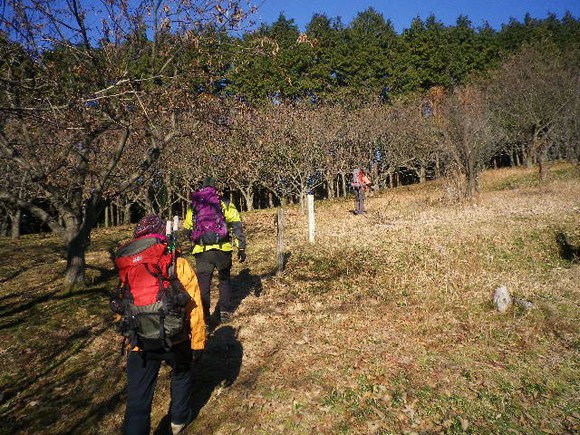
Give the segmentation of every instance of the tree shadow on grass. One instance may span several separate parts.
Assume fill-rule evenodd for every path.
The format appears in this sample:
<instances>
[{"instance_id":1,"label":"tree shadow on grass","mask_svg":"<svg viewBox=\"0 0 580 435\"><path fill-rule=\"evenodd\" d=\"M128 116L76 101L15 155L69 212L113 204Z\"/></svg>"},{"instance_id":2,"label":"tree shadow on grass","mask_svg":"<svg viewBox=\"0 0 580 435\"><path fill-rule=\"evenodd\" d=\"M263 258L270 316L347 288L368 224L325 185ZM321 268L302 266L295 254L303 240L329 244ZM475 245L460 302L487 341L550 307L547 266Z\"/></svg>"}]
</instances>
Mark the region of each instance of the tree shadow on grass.
<instances>
[{"instance_id":1,"label":"tree shadow on grass","mask_svg":"<svg viewBox=\"0 0 580 435\"><path fill-rule=\"evenodd\" d=\"M560 249L560 256L564 259L570 262L575 263L580 262L580 246L573 244L567 234L563 232L556 233L556 241Z\"/></svg>"},{"instance_id":2,"label":"tree shadow on grass","mask_svg":"<svg viewBox=\"0 0 580 435\"><path fill-rule=\"evenodd\" d=\"M73 433L87 433L107 414L116 408L121 401L123 392L120 386L123 372L117 368L118 362L116 358L112 358L108 348L95 352L93 344L110 329L106 324L96 327L84 326L65 339L63 343L55 344L53 353L35 363L43 361L35 375L21 380L3 392L0 410L0 421L7 417L6 433ZM19 417L10 420L10 415ZM60 413L65 409L65 414Z\"/></svg>"},{"instance_id":3,"label":"tree shadow on grass","mask_svg":"<svg viewBox=\"0 0 580 435\"><path fill-rule=\"evenodd\" d=\"M12 328L28 320L31 310L46 302L53 300L67 300L73 298L80 298L82 302L83 297L99 294L106 295L107 291L106 286L92 286L84 289L75 291L70 293L63 293L60 288L52 290L33 298L29 298L26 302L0 306L0 330L4 330Z\"/></svg>"},{"instance_id":4,"label":"tree shadow on grass","mask_svg":"<svg viewBox=\"0 0 580 435\"><path fill-rule=\"evenodd\" d=\"M8 276L1 278L0 279L0 284L7 282L16 278L24 272L28 270L28 267L22 267L22 268L9 274Z\"/></svg>"},{"instance_id":5,"label":"tree shadow on grass","mask_svg":"<svg viewBox=\"0 0 580 435\"><path fill-rule=\"evenodd\" d=\"M13 384L2 392L2 396L0 402L1 405L16 395L22 393L28 388L38 383L41 378L49 377L48 375L58 370L61 366L66 364L70 359L78 356L82 349L89 345L96 337L104 333L111 326L107 325L103 325L96 333L88 326L84 326L78 329L62 341L58 346L54 346L52 355L45 358L46 362L32 377L23 378Z\"/></svg>"},{"instance_id":6,"label":"tree shadow on grass","mask_svg":"<svg viewBox=\"0 0 580 435\"><path fill-rule=\"evenodd\" d=\"M0 313L2 317L2 320L7 320L9 316L13 316L21 313L26 315L29 310L39 304L46 302L55 297L59 290L54 290L30 299L23 303L3 304L0 308ZM15 326L25 320L26 316L20 319L14 319L11 321L0 323L0 330L9 328Z\"/></svg>"},{"instance_id":7,"label":"tree shadow on grass","mask_svg":"<svg viewBox=\"0 0 580 435\"><path fill-rule=\"evenodd\" d=\"M207 404L215 390L230 387L238 377L243 359L243 348L237 337L238 331L231 326L227 325L218 328L209 338L204 355L192 369L194 381L193 382L191 402L192 421L197 418L202 408ZM154 432L155 435L164 435L170 433L170 416L166 415L160 422Z\"/></svg>"},{"instance_id":8,"label":"tree shadow on grass","mask_svg":"<svg viewBox=\"0 0 580 435\"><path fill-rule=\"evenodd\" d=\"M96 270L97 274L94 279L87 278L86 283L86 287L70 292L63 292L62 286L57 284L63 278L59 277L49 282L43 282L40 287L22 289L18 287L17 291L9 293L0 298L0 330L10 329L24 322L32 309L51 300L64 300L77 297L81 298L97 294L108 295L111 280L118 273L113 269L103 267L87 265L87 270Z\"/></svg>"}]
</instances>

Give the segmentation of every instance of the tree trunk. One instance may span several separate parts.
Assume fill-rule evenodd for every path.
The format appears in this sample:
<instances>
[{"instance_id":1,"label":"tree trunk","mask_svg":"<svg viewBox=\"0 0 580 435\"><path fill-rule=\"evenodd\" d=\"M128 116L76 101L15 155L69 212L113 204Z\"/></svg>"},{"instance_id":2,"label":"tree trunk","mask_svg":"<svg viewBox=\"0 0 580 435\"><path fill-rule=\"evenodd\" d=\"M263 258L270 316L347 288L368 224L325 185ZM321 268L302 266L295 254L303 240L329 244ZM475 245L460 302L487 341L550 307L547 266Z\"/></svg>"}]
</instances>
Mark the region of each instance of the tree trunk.
<instances>
[{"instance_id":1,"label":"tree trunk","mask_svg":"<svg viewBox=\"0 0 580 435\"><path fill-rule=\"evenodd\" d=\"M547 177L547 171L548 173L546 162L548 152L548 148L545 143L540 143L538 149L537 156L539 171L539 180L540 184L544 183Z\"/></svg>"},{"instance_id":2,"label":"tree trunk","mask_svg":"<svg viewBox=\"0 0 580 435\"><path fill-rule=\"evenodd\" d=\"M240 195L238 198L238 203L237 207L239 212L241 212L245 210L243 209L245 199L243 198L243 195ZM243 199L244 199L244 201L242 201Z\"/></svg>"},{"instance_id":3,"label":"tree trunk","mask_svg":"<svg viewBox=\"0 0 580 435\"><path fill-rule=\"evenodd\" d=\"M75 235L71 233L70 237L67 233L67 239L71 237L67 243L67 268L65 276L65 290L71 292L77 287L85 285L85 268L86 264L85 259L85 253L88 246L88 239L81 231Z\"/></svg>"},{"instance_id":4,"label":"tree trunk","mask_svg":"<svg viewBox=\"0 0 580 435\"><path fill-rule=\"evenodd\" d=\"M105 220L104 224L105 228L108 228L110 225L110 208L111 207L107 206L105 208Z\"/></svg>"},{"instance_id":5,"label":"tree trunk","mask_svg":"<svg viewBox=\"0 0 580 435\"><path fill-rule=\"evenodd\" d=\"M424 166L423 165L420 167L419 174L419 183L425 183L426 181L426 171Z\"/></svg>"},{"instance_id":6,"label":"tree trunk","mask_svg":"<svg viewBox=\"0 0 580 435\"><path fill-rule=\"evenodd\" d=\"M20 209L16 209L14 212L10 213L9 212L9 216L11 221L11 238L12 240L16 240L20 238L21 232L20 234L21 217L22 213Z\"/></svg>"},{"instance_id":7,"label":"tree trunk","mask_svg":"<svg viewBox=\"0 0 580 435\"><path fill-rule=\"evenodd\" d=\"M477 176L474 163L470 161L466 164L467 175L466 173L467 182L466 193L469 198L473 197L477 190Z\"/></svg>"},{"instance_id":8,"label":"tree trunk","mask_svg":"<svg viewBox=\"0 0 580 435\"><path fill-rule=\"evenodd\" d=\"M64 282L65 291L70 293L79 287L84 287L85 283L85 270L86 264L85 257L86 251L90 244L90 234L104 209L104 204L100 203L97 199L91 198L86 205L84 216L70 215L65 218L65 239L67 251L67 267Z\"/></svg>"},{"instance_id":9,"label":"tree trunk","mask_svg":"<svg viewBox=\"0 0 580 435\"><path fill-rule=\"evenodd\" d=\"M539 181L542 185L545 182L547 170L546 172L545 162L544 159L542 155L538 156L539 176Z\"/></svg>"},{"instance_id":10,"label":"tree trunk","mask_svg":"<svg viewBox=\"0 0 580 435\"><path fill-rule=\"evenodd\" d=\"M273 208L274 206L273 196L272 192L268 192L267 194L268 200L268 206L269 208Z\"/></svg>"},{"instance_id":11,"label":"tree trunk","mask_svg":"<svg viewBox=\"0 0 580 435\"><path fill-rule=\"evenodd\" d=\"M8 234L8 225L9 227L8 219L7 215L5 216L0 216L0 236L7 236Z\"/></svg>"},{"instance_id":12,"label":"tree trunk","mask_svg":"<svg viewBox=\"0 0 580 435\"><path fill-rule=\"evenodd\" d=\"M121 208L119 205L119 203L115 203L115 226L116 226L120 225L122 221Z\"/></svg>"},{"instance_id":13,"label":"tree trunk","mask_svg":"<svg viewBox=\"0 0 580 435\"><path fill-rule=\"evenodd\" d=\"M379 170L378 165L376 162L372 162L371 165L371 171L370 169L371 175L371 181L372 179L374 183L377 183L379 178Z\"/></svg>"},{"instance_id":14,"label":"tree trunk","mask_svg":"<svg viewBox=\"0 0 580 435\"><path fill-rule=\"evenodd\" d=\"M124 206L123 219L123 225L129 225L131 222L131 205L132 205L130 201L127 201Z\"/></svg>"},{"instance_id":15,"label":"tree trunk","mask_svg":"<svg viewBox=\"0 0 580 435\"><path fill-rule=\"evenodd\" d=\"M335 197L334 186L334 180L332 179L328 180L327 179L326 185L327 183L327 198L330 199L334 198Z\"/></svg>"},{"instance_id":16,"label":"tree trunk","mask_svg":"<svg viewBox=\"0 0 580 435\"><path fill-rule=\"evenodd\" d=\"M517 149L516 151L514 151L515 162L515 166L518 167L521 165L520 158L520 153Z\"/></svg>"},{"instance_id":17,"label":"tree trunk","mask_svg":"<svg viewBox=\"0 0 580 435\"><path fill-rule=\"evenodd\" d=\"M251 186L246 189L241 190L242 194L244 197L246 205L246 210L248 211L252 211L253 209L254 195L253 189Z\"/></svg>"},{"instance_id":18,"label":"tree trunk","mask_svg":"<svg viewBox=\"0 0 580 435\"><path fill-rule=\"evenodd\" d=\"M532 168L534 159L533 153L531 149L530 148L532 147L528 147L528 149L525 149L524 152L524 157L526 168Z\"/></svg>"}]
</instances>

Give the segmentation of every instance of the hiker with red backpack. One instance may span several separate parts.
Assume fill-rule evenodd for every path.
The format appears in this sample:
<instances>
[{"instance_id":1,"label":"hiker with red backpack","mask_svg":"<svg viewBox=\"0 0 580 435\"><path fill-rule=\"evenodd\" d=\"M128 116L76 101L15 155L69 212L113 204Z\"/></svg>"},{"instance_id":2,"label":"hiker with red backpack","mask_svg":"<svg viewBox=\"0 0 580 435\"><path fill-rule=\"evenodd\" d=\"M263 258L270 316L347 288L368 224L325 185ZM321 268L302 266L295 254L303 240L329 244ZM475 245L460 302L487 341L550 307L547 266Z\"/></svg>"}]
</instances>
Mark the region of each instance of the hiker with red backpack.
<instances>
[{"instance_id":1,"label":"hiker with red backpack","mask_svg":"<svg viewBox=\"0 0 580 435\"><path fill-rule=\"evenodd\" d=\"M208 335L210 330L210 292L212 276L216 268L218 272L219 290L219 314L220 323L224 323L230 320L232 316L232 289L230 276L232 264L232 253L236 246L239 262L244 262L246 258L246 239L238 210L225 194L223 199L216 188L214 179L209 177L204 180L201 188L191 194L191 206L187 212L183 227L191 232L191 240L194 245L192 251L196 261L196 272L200 287L206 328Z\"/></svg>"},{"instance_id":2,"label":"hiker with red backpack","mask_svg":"<svg viewBox=\"0 0 580 435\"><path fill-rule=\"evenodd\" d=\"M111 308L121 316L120 331L129 341L130 349L127 361L127 395L123 434L150 434L150 415L155 386L162 361L171 366L171 390L170 421L172 434L180 433L191 420L190 400L192 385L192 365L201 357L206 341L200 290L195 272L187 260L180 256L175 244L175 235L171 244L166 235L171 226L156 215L148 215L141 219L135 227L133 240L121 246L114 257L120 280L120 287L111 300ZM177 229L174 223L174 235Z\"/></svg>"},{"instance_id":3,"label":"hiker with red backpack","mask_svg":"<svg viewBox=\"0 0 580 435\"><path fill-rule=\"evenodd\" d=\"M365 193L368 189L372 188L372 184L370 180L366 174L362 169L353 169L353 178L350 186L354 189L355 195L355 207L354 214L356 215L366 213L366 210L364 205L365 197Z\"/></svg>"}]
</instances>

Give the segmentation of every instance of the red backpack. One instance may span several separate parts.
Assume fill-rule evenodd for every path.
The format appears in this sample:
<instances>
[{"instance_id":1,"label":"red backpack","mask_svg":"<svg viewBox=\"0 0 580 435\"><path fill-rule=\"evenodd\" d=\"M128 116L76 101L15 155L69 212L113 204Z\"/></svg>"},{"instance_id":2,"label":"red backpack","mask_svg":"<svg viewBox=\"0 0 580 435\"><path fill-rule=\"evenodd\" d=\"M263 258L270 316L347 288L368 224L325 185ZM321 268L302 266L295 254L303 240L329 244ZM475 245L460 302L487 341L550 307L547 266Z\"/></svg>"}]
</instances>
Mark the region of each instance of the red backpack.
<instances>
[{"instance_id":1,"label":"red backpack","mask_svg":"<svg viewBox=\"0 0 580 435\"><path fill-rule=\"evenodd\" d=\"M116 297L111 300L111 305L114 311L122 315L121 333L128 338L131 344L145 350L169 350L172 345L187 338L189 331L186 324L186 305L191 299L173 272L175 254L169 250L165 239L158 235L148 235L136 239L120 247L115 256L115 264L119 273L120 285Z\"/></svg>"}]
</instances>

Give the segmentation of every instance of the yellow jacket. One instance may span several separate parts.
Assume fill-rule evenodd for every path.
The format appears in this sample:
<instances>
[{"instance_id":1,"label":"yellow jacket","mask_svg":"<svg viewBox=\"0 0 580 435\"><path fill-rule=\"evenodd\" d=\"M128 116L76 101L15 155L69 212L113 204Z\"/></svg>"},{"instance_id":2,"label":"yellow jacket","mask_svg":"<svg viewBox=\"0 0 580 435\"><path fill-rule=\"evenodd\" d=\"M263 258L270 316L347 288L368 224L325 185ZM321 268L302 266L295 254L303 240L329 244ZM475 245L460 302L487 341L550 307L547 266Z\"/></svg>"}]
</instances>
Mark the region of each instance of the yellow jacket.
<instances>
[{"instance_id":1,"label":"yellow jacket","mask_svg":"<svg viewBox=\"0 0 580 435\"><path fill-rule=\"evenodd\" d=\"M191 332L191 349L198 350L203 350L205 347L205 325L202 306L201 295L197 277L190 263L184 257L178 257L176 265L176 275L179 280L192 298L187 308L190 320Z\"/></svg>"},{"instance_id":2,"label":"yellow jacket","mask_svg":"<svg viewBox=\"0 0 580 435\"><path fill-rule=\"evenodd\" d=\"M246 249L246 239L243 231L241 219L238 211L234 205L230 202L221 201L221 206L224 217L230 231L233 235L233 244L230 242L225 242L220 244L210 245L205 245L195 244L192 250L192 254L195 254L214 249L229 252L233 251L234 246L240 249ZM188 207L185 219L183 222L184 229L188 230L192 230L194 226L192 209Z\"/></svg>"}]
</instances>

